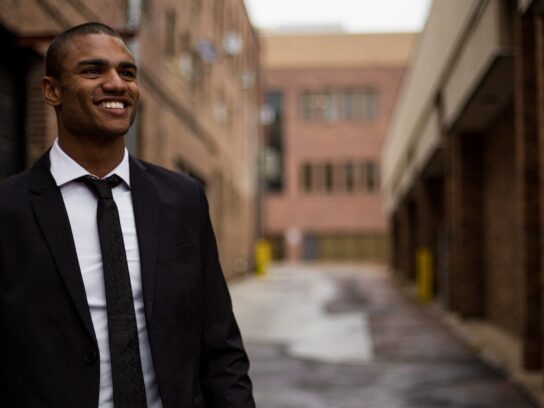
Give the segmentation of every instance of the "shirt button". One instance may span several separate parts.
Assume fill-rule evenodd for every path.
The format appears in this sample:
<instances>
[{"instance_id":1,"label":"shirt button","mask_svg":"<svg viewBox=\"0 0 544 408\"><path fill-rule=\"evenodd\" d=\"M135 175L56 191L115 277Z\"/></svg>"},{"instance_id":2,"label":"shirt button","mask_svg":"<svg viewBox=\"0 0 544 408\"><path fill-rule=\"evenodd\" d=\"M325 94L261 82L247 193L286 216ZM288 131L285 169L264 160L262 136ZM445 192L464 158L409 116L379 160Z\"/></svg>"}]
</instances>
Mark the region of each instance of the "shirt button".
<instances>
[{"instance_id":1,"label":"shirt button","mask_svg":"<svg viewBox=\"0 0 544 408\"><path fill-rule=\"evenodd\" d=\"M84 357L85 362L89 364L94 363L97 359L97 353L94 351L89 351L91 352L87 352Z\"/></svg>"}]
</instances>

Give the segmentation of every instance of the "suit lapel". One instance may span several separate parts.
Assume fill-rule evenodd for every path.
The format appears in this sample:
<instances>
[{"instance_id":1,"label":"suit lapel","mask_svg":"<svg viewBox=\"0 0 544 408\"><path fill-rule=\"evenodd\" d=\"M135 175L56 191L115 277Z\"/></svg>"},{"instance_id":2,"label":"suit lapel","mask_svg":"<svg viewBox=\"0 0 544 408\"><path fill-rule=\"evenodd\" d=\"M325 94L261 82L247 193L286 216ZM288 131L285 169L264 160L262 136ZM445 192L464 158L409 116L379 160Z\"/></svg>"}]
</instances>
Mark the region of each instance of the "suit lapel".
<instances>
[{"instance_id":1,"label":"suit lapel","mask_svg":"<svg viewBox=\"0 0 544 408\"><path fill-rule=\"evenodd\" d=\"M156 187L143 164L131 157L130 160L130 179L134 212L139 248L145 313L148 324L151 323L155 286L158 237L159 205L158 191Z\"/></svg>"},{"instance_id":2,"label":"suit lapel","mask_svg":"<svg viewBox=\"0 0 544 408\"><path fill-rule=\"evenodd\" d=\"M70 224L60 190L56 185L50 172L49 151L33 167L30 174L30 188L33 194L31 201L33 209L40 227L70 296L84 325L91 336L96 339L88 305Z\"/></svg>"}]
</instances>

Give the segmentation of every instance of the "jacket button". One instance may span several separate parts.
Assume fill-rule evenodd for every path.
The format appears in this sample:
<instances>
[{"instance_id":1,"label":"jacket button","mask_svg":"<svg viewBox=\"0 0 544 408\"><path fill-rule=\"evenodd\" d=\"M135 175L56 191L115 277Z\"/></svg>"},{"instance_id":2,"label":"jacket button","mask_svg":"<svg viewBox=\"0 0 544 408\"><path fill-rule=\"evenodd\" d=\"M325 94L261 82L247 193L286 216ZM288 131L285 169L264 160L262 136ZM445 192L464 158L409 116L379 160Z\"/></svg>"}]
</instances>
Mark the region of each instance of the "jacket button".
<instances>
[{"instance_id":1,"label":"jacket button","mask_svg":"<svg viewBox=\"0 0 544 408\"><path fill-rule=\"evenodd\" d=\"M84 357L85 362L89 364L94 363L97 359L97 353L94 351L89 351L91 352L87 352Z\"/></svg>"}]
</instances>

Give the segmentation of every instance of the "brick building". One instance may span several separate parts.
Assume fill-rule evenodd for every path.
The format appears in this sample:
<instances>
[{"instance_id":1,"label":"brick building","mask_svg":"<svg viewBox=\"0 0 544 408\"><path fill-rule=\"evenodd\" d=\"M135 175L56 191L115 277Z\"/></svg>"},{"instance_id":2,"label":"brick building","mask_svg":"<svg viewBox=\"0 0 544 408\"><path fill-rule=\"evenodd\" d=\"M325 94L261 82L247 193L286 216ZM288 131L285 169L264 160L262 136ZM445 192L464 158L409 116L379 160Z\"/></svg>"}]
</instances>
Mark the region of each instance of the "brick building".
<instances>
[{"instance_id":1,"label":"brick building","mask_svg":"<svg viewBox=\"0 0 544 408\"><path fill-rule=\"evenodd\" d=\"M544 355L542 278L544 262L542 246L543 186L540 181L544 173L544 26L542 1L469 0L439 1L434 2L409 75L404 85L386 141L383 156L383 186L392 235L392 267L403 279L414 281L418 273L415 254L422 249L430 250L434 272L434 294L444 307L460 316L489 326L495 335L520 353L513 369L541 369Z\"/></svg>"},{"instance_id":2,"label":"brick building","mask_svg":"<svg viewBox=\"0 0 544 408\"><path fill-rule=\"evenodd\" d=\"M129 151L141 158L177 171L187 172L201 181L206 187L225 272L230 275L246 271L250 267L255 228L256 159L259 128L259 41L247 15L243 0L126 1L120 2L65 0L0 0L0 41L13 57L0 61L0 119L7 124L0 131L0 179L32 164L47 148L55 136L54 112L41 102L40 80L43 73L43 57L49 41L58 33L71 26L88 21L101 21L114 27L124 35L139 65L139 81L141 100L138 117L127 138Z\"/></svg>"},{"instance_id":3,"label":"brick building","mask_svg":"<svg viewBox=\"0 0 544 408\"><path fill-rule=\"evenodd\" d=\"M382 259L386 257L386 219L382 210L382 197L379 187L379 160L382 144L415 36L411 34L295 34L265 33L263 39L263 59L266 107L263 112L265 153L263 159L265 197L262 212L262 226L264 234L272 241L275 255L293 260L300 259Z\"/></svg>"}]
</instances>

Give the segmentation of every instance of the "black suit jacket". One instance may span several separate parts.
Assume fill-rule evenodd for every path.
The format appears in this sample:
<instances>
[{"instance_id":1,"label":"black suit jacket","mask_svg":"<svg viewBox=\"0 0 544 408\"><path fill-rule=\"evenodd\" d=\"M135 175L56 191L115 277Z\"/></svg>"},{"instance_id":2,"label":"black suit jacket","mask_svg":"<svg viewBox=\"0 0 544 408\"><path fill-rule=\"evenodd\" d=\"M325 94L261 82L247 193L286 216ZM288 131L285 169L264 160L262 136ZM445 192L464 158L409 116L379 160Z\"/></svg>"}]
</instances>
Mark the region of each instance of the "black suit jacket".
<instances>
[{"instance_id":1,"label":"black suit jacket","mask_svg":"<svg viewBox=\"0 0 544 408\"><path fill-rule=\"evenodd\" d=\"M186 176L130 158L131 186L140 252L145 313L153 361L160 394L165 408L212 407L254 407L250 381L247 373L249 364L233 314L229 295L219 262L206 199L200 184ZM68 218L61 194L49 170L49 155L46 154L29 170L0 183L0 398L2 406L29 408L94 408L98 407L99 375L98 349Z\"/></svg>"}]
</instances>

